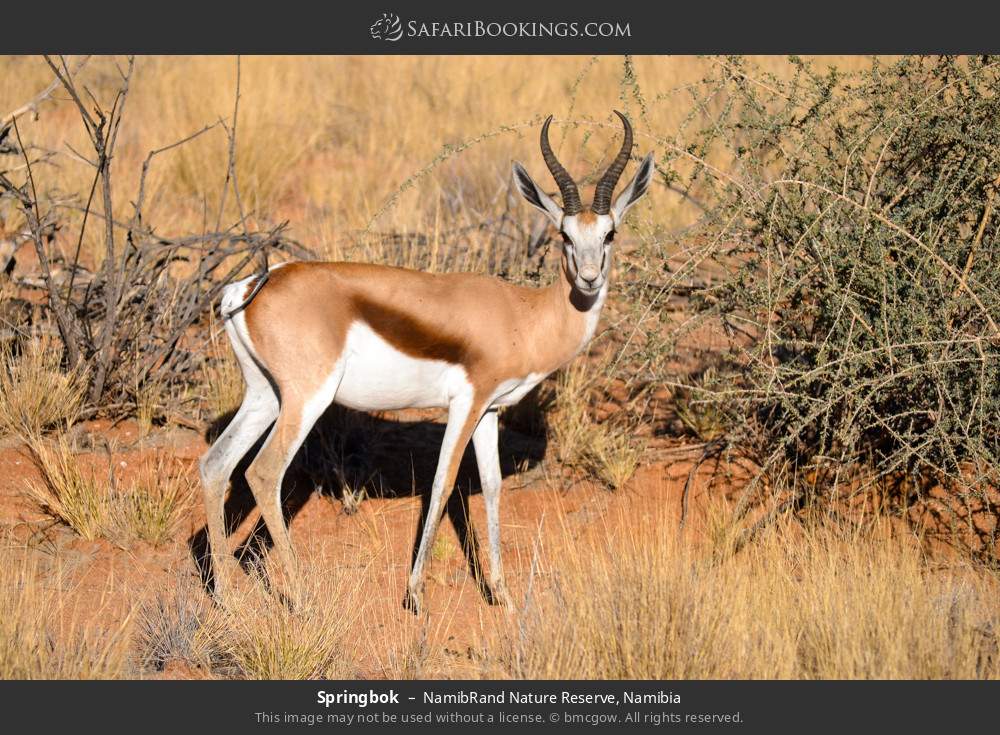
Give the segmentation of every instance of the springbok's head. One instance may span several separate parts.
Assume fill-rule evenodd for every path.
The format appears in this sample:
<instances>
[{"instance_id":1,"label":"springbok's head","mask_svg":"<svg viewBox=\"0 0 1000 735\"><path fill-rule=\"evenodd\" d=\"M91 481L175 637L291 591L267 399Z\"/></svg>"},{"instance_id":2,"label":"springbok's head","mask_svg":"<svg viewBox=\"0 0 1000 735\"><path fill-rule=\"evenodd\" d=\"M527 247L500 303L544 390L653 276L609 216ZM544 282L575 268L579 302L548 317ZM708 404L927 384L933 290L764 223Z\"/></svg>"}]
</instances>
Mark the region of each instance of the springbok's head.
<instances>
[{"instance_id":1,"label":"springbok's head","mask_svg":"<svg viewBox=\"0 0 1000 735\"><path fill-rule=\"evenodd\" d=\"M542 126L540 142L543 159L559 188L563 204L562 208L537 185L520 163L513 162L514 180L526 200L546 215L558 230L564 242L563 253L565 268L574 287L585 295L594 296L604 287L610 268L610 252L615 234L629 208L646 192L654 169L652 152L643 158L635 175L615 198L613 193L629 159L633 144L633 130L627 118L615 110L624 127L623 144L617 156L596 185L593 201L589 210L583 211L577 185L556 157L549 142L548 131L552 116L548 117Z\"/></svg>"}]
</instances>

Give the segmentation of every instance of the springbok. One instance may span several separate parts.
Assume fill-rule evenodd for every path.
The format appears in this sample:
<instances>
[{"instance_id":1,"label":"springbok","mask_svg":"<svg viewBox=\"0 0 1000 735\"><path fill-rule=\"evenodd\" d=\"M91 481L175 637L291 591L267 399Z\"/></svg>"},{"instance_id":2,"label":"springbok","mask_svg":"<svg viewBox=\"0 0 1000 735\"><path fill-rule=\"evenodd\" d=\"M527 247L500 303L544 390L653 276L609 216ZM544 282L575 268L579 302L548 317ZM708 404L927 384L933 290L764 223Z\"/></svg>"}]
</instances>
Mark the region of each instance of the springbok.
<instances>
[{"instance_id":1,"label":"springbok","mask_svg":"<svg viewBox=\"0 0 1000 735\"><path fill-rule=\"evenodd\" d=\"M575 357L593 337L607 293L613 239L628 209L645 193L654 170L652 152L642 160L634 177L616 198L612 194L633 150L633 129L624 115L616 111L624 127L622 148L596 186L592 207L583 212L578 187L553 153L548 135L551 116L543 123L540 139L542 156L561 193L562 208L536 184L521 164L513 162L512 175L524 199L546 215L562 236L561 274L550 287L531 288L476 274L432 274L388 266L356 263L300 262L276 265L267 272L229 285L223 292L221 308L228 334L246 384L244 400L234 418L200 461L217 596L223 596L238 569L224 530L224 499L230 476L243 456L273 423L264 445L246 471L246 478L274 544L273 550L285 572L294 573L295 558L281 508L282 476L313 425L332 402L363 411L447 407L447 421L418 552L413 563L404 604L415 612L420 607L425 563L466 446L472 439L486 507L490 561L488 600L510 604L501 564L499 506L501 475L498 446L498 407L516 404L540 381Z\"/></svg>"}]
</instances>

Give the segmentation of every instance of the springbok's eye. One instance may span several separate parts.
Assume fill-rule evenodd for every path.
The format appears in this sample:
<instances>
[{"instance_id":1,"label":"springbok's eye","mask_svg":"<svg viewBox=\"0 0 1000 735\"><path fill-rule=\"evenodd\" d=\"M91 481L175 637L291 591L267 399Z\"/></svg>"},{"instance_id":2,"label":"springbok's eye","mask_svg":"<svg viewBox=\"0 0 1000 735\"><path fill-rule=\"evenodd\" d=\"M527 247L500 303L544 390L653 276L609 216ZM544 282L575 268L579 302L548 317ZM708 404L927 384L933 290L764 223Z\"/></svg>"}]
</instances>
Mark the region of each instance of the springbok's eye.
<instances>
[{"instance_id":1,"label":"springbok's eye","mask_svg":"<svg viewBox=\"0 0 1000 735\"><path fill-rule=\"evenodd\" d=\"M560 231L560 234L564 243L568 245L572 245L572 241L571 239L564 231Z\"/></svg>"},{"instance_id":2,"label":"springbok's eye","mask_svg":"<svg viewBox=\"0 0 1000 735\"><path fill-rule=\"evenodd\" d=\"M609 232L608 232L605 238L605 244L610 244L614 241L615 231L613 230Z\"/></svg>"}]
</instances>

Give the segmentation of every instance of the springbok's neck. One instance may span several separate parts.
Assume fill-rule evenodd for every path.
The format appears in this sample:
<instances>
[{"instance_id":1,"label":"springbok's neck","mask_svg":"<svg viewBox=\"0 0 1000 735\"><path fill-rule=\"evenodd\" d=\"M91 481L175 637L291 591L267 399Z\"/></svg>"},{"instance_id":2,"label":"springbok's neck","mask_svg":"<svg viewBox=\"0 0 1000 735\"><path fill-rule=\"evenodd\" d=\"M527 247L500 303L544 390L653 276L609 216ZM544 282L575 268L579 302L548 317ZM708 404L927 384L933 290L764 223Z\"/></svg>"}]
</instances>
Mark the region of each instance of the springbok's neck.
<instances>
[{"instance_id":1,"label":"springbok's neck","mask_svg":"<svg viewBox=\"0 0 1000 735\"><path fill-rule=\"evenodd\" d=\"M560 271L560 276L551 287L553 296L559 303L566 323L579 325L577 329L573 330L575 338L571 347L572 352L566 359L570 359L580 352L590 341L594 335L608 293L610 278L606 279L600 291L593 295L586 295L573 287L571 277L564 266Z\"/></svg>"}]
</instances>

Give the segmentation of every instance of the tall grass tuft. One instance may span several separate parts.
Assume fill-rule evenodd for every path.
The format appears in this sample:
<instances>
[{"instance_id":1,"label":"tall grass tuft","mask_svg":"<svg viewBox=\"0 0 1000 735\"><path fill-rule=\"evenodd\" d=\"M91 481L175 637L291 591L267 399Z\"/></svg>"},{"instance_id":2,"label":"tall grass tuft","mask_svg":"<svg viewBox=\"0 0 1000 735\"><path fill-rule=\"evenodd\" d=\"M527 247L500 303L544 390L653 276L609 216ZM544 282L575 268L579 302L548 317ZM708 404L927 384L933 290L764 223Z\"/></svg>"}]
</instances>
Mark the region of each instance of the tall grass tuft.
<instances>
[{"instance_id":1,"label":"tall grass tuft","mask_svg":"<svg viewBox=\"0 0 1000 735\"><path fill-rule=\"evenodd\" d=\"M621 489L633 475L640 463L643 447L622 424L609 421L599 423L591 416L591 393L593 385L593 368L582 361L576 361L558 375L555 395L546 420L551 439L555 445L556 457L562 464L579 469L614 490Z\"/></svg>"},{"instance_id":2,"label":"tall grass tuft","mask_svg":"<svg viewBox=\"0 0 1000 735\"><path fill-rule=\"evenodd\" d=\"M49 339L27 341L22 351L15 353L9 343L4 343L0 350L0 433L25 437L36 436L50 429L66 428L78 418L82 407L86 382L77 373L64 371L61 366L61 349Z\"/></svg>"},{"instance_id":3,"label":"tall grass tuft","mask_svg":"<svg viewBox=\"0 0 1000 735\"><path fill-rule=\"evenodd\" d=\"M139 541L155 545L166 543L172 538L189 509L195 484L189 475L172 468L169 460L162 454L144 466L128 481L117 479L109 466L106 476L79 459L65 435L50 441L34 439L29 442L33 459L42 477L41 482L34 481L27 483L27 493L46 513L71 528L85 540L103 538L125 548Z\"/></svg>"},{"instance_id":4,"label":"tall grass tuft","mask_svg":"<svg viewBox=\"0 0 1000 735\"><path fill-rule=\"evenodd\" d=\"M213 356L205 361L202 366L201 384L203 388L203 395L200 402L210 419L214 420L238 409L243 399L244 383L239 365L226 339L222 338L213 321L209 323L210 336L209 343Z\"/></svg>"},{"instance_id":5,"label":"tall grass tuft","mask_svg":"<svg viewBox=\"0 0 1000 735\"><path fill-rule=\"evenodd\" d=\"M346 604L350 585L344 580L314 565L306 565L312 568L304 569L279 593L261 573L251 578L223 604L210 611L198 633L203 649L216 664L217 670L231 677L247 679L291 679L348 678L352 663L344 653L348 633L359 608Z\"/></svg>"},{"instance_id":6,"label":"tall grass tuft","mask_svg":"<svg viewBox=\"0 0 1000 735\"><path fill-rule=\"evenodd\" d=\"M26 487L27 495L37 503L44 512L69 527L84 539L93 540L101 537L107 525L108 511L108 491L106 481L98 477L91 467L85 467L77 458L68 439L60 435L51 442L37 439L29 444L34 462L42 478L41 482L29 481Z\"/></svg>"},{"instance_id":7,"label":"tall grass tuft","mask_svg":"<svg viewBox=\"0 0 1000 735\"><path fill-rule=\"evenodd\" d=\"M169 542L174 536L189 512L192 502L196 495L197 484L189 473L175 467L166 454L158 454L152 461L145 464L129 482L120 481L112 484L107 502L104 532L109 539L124 547L140 541L156 546Z\"/></svg>"},{"instance_id":8,"label":"tall grass tuft","mask_svg":"<svg viewBox=\"0 0 1000 735\"><path fill-rule=\"evenodd\" d=\"M210 670L213 662L200 632L208 616L209 601L190 577L179 573L174 583L161 589L137 610L133 644L133 655L139 667L144 671L161 672L174 663Z\"/></svg>"}]
</instances>

